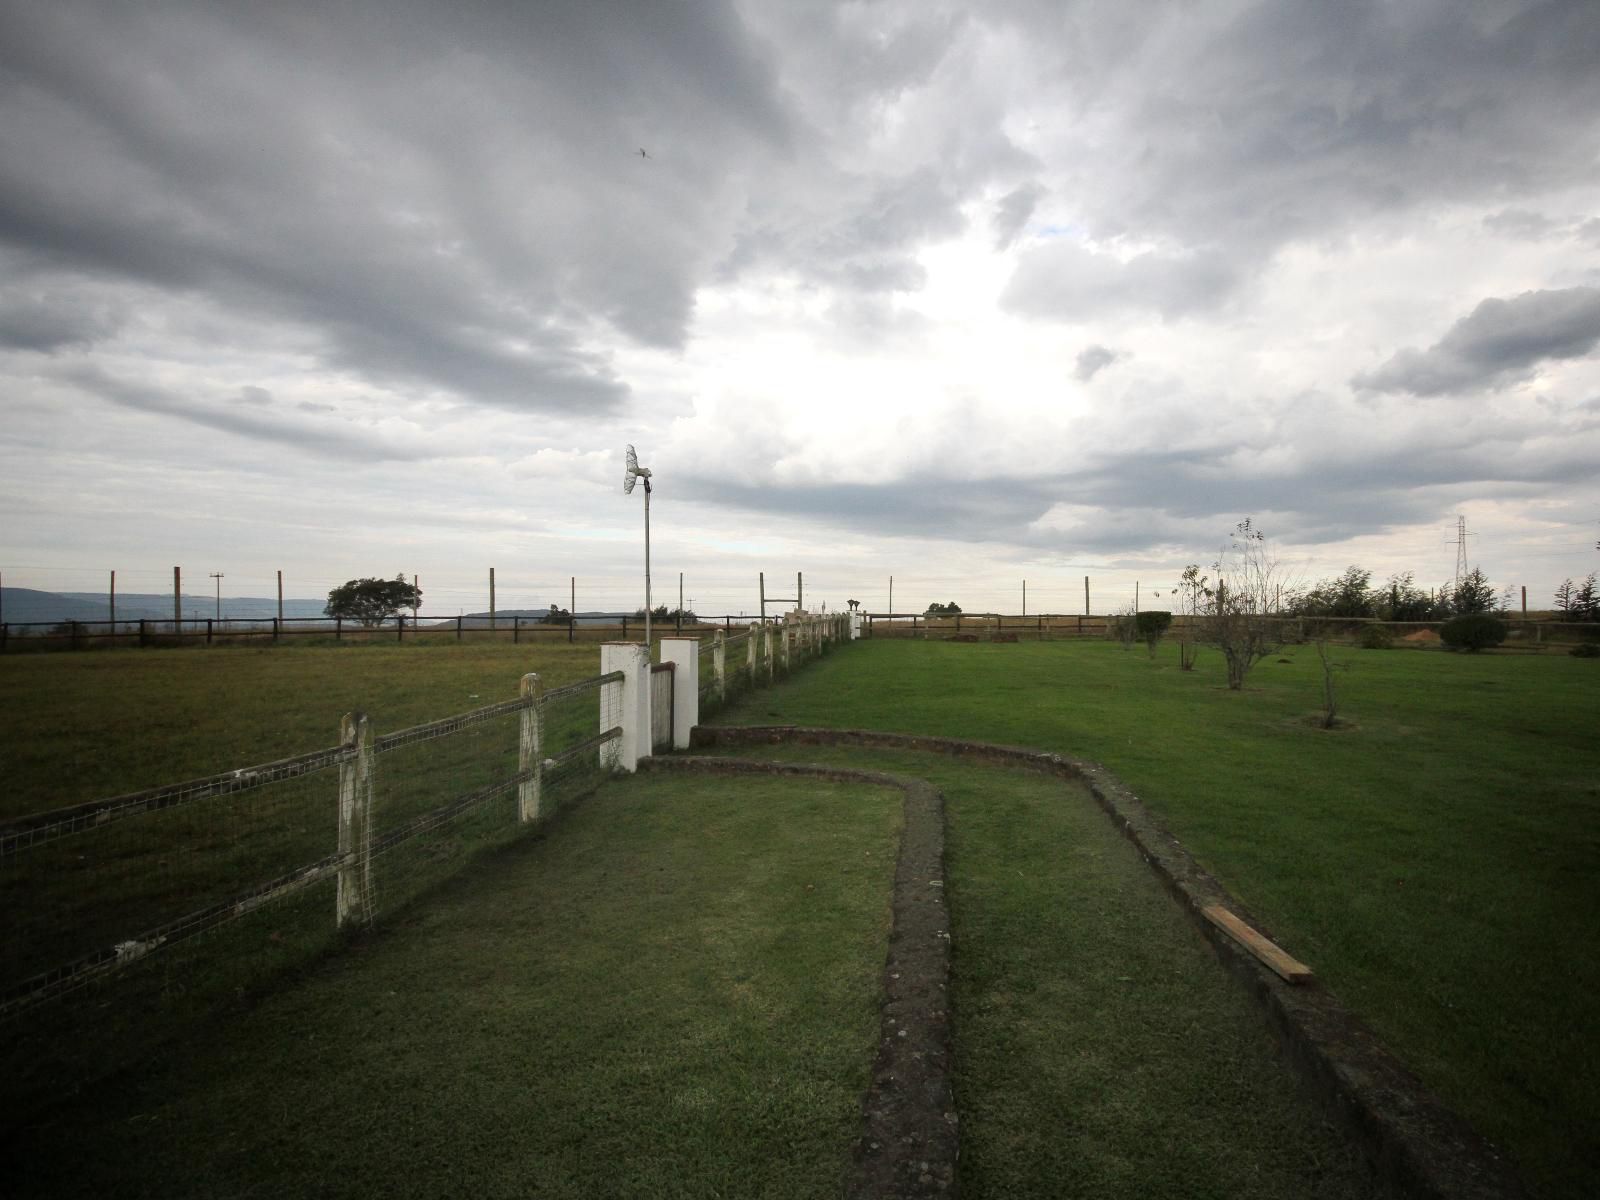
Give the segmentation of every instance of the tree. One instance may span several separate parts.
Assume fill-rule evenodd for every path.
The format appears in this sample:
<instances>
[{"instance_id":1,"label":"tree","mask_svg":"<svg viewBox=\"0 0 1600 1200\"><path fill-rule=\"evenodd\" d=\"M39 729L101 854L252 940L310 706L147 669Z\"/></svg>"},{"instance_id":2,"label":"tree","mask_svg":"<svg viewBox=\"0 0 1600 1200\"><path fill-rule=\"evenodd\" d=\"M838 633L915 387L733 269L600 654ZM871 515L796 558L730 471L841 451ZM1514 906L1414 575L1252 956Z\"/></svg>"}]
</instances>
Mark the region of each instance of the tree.
<instances>
[{"instance_id":1,"label":"tree","mask_svg":"<svg viewBox=\"0 0 1600 1200\"><path fill-rule=\"evenodd\" d=\"M1213 593L1209 585L1209 577L1201 575L1198 564L1189 564L1181 575L1179 587L1173 591L1178 598L1178 610L1184 619L1178 626L1178 639L1180 654L1180 669L1184 671L1193 670L1197 659L1198 646L1197 637L1202 616L1208 612Z\"/></svg>"},{"instance_id":2,"label":"tree","mask_svg":"<svg viewBox=\"0 0 1600 1200\"><path fill-rule=\"evenodd\" d=\"M683 623L693 623L699 619L692 610L671 608L663 604L654 607L651 611L651 617L653 622L674 622L681 616ZM634 611L633 618L642 621L645 616L645 611L642 607Z\"/></svg>"},{"instance_id":3,"label":"tree","mask_svg":"<svg viewBox=\"0 0 1600 1200\"><path fill-rule=\"evenodd\" d=\"M1451 595L1451 609L1456 615L1490 612L1494 611L1496 604L1496 593L1491 583L1479 568L1474 568L1457 583Z\"/></svg>"},{"instance_id":4,"label":"tree","mask_svg":"<svg viewBox=\"0 0 1600 1200\"><path fill-rule=\"evenodd\" d=\"M1312 589L1296 599L1292 609L1299 615L1353 618L1370 617L1376 614L1378 597L1371 587L1371 572L1352 564L1339 577L1321 581Z\"/></svg>"},{"instance_id":5,"label":"tree","mask_svg":"<svg viewBox=\"0 0 1600 1200\"><path fill-rule=\"evenodd\" d=\"M953 601L946 604L935 602L931 603L925 611L925 615L935 616L944 615L954 616L963 612L962 608Z\"/></svg>"},{"instance_id":6,"label":"tree","mask_svg":"<svg viewBox=\"0 0 1600 1200\"><path fill-rule=\"evenodd\" d=\"M1559 585L1554 594L1555 610L1562 614L1563 620L1571 620L1573 595L1575 590L1571 579L1567 578Z\"/></svg>"},{"instance_id":7,"label":"tree","mask_svg":"<svg viewBox=\"0 0 1600 1200\"><path fill-rule=\"evenodd\" d=\"M551 603L548 614L540 618L540 623L555 625L571 625L573 618L570 612Z\"/></svg>"},{"instance_id":8,"label":"tree","mask_svg":"<svg viewBox=\"0 0 1600 1200\"><path fill-rule=\"evenodd\" d=\"M1378 615L1387 621L1400 622L1425 621L1437 615L1437 605L1431 595L1415 584L1414 573L1409 571L1392 575L1381 593Z\"/></svg>"},{"instance_id":9,"label":"tree","mask_svg":"<svg viewBox=\"0 0 1600 1200\"><path fill-rule=\"evenodd\" d=\"M1281 644L1273 612L1286 581L1264 535L1248 517L1236 526L1214 567L1218 574L1218 584L1203 625L1203 639L1217 647L1225 659L1229 690L1239 690L1254 663L1278 650Z\"/></svg>"},{"instance_id":10,"label":"tree","mask_svg":"<svg viewBox=\"0 0 1600 1200\"><path fill-rule=\"evenodd\" d=\"M355 619L368 626L376 625L406 608L420 607L421 590L398 574L393 581L371 578L351 580L329 592L325 612L327 616Z\"/></svg>"},{"instance_id":11,"label":"tree","mask_svg":"<svg viewBox=\"0 0 1600 1200\"><path fill-rule=\"evenodd\" d=\"M1579 587L1575 588L1572 593L1568 619L1574 621L1600 621L1600 595L1597 591L1596 573L1591 572Z\"/></svg>"}]
</instances>

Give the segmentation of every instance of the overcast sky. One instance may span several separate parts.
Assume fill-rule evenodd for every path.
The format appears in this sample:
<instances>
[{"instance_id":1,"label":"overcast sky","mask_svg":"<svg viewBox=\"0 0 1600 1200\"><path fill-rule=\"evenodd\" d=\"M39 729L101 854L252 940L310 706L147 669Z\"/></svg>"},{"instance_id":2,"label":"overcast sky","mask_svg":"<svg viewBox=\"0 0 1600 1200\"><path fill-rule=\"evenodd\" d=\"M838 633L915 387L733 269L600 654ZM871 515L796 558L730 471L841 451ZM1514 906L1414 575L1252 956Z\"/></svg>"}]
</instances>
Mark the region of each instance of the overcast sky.
<instances>
[{"instance_id":1,"label":"overcast sky","mask_svg":"<svg viewBox=\"0 0 1600 1200\"><path fill-rule=\"evenodd\" d=\"M267 595L280 568L291 595L317 595L352 575L418 574L433 610L481 609L493 565L503 606L565 602L573 574L581 609L642 603L642 496L621 494L624 443L652 468L655 595L675 603L678 571L700 612L752 611L759 570L781 596L805 570L808 599L869 604L919 610L935 599L1013 610L1079 612L1087 573L1098 612L1213 558L1233 523L1249 515L1308 581L1354 564L1448 580L1458 513L1467 517L1471 561L1542 608L1557 581L1600 568L1600 4L1572 2L1113 3L764 0L131 4L0 0L0 565L6 585L92 591L117 567L120 591L161 591L178 563L195 590Z\"/></svg>"}]
</instances>

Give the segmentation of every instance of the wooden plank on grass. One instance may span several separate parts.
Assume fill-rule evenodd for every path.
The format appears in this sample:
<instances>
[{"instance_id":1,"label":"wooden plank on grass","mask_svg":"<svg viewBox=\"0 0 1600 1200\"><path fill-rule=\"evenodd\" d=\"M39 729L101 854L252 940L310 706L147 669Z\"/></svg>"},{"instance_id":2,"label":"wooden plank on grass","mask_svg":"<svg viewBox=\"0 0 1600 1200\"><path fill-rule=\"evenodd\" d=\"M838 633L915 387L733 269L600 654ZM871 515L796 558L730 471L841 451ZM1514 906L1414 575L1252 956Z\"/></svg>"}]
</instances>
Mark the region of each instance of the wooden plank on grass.
<instances>
[{"instance_id":1,"label":"wooden plank on grass","mask_svg":"<svg viewBox=\"0 0 1600 1200\"><path fill-rule=\"evenodd\" d=\"M1212 905L1201 909L1204 916L1251 952L1254 956L1290 984L1304 983L1312 977L1311 969L1288 954L1274 943L1246 924L1228 910L1218 905Z\"/></svg>"}]
</instances>

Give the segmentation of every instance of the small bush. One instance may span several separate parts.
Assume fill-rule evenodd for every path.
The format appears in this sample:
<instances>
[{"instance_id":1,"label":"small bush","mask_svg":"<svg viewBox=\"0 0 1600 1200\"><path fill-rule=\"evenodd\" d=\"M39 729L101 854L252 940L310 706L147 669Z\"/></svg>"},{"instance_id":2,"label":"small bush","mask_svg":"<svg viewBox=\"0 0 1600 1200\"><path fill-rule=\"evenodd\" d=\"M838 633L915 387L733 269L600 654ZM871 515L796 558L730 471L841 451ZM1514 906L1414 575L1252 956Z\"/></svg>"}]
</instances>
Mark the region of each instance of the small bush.
<instances>
[{"instance_id":1,"label":"small bush","mask_svg":"<svg viewBox=\"0 0 1600 1200\"><path fill-rule=\"evenodd\" d=\"M1363 628L1360 637L1360 643L1363 648L1370 649L1388 649L1393 647L1394 636L1391 630L1384 626L1378 625L1368 625Z\"/></svg>"},{"instance_id":2,"label":"small bush","mask_svg":"<svg viewBox=\"0 0 1600 1200\"><path fill-rule=\"evenodd\" d=\"M1173 616L1170 611L1148 610L1137 613L1135 620L1138 637L1146 642L1150 653L1153 657L1161 639L1171 625Z\"/></svg>"},{"instance_id":3,"label":"small bush","mask_svg":"<svg viewBox=\"0 0 1600 1200\"><path fill-rule=\"evenodd\" d=\"M1600 658L1600 644L1594 643L1583 643L1568 651L1571 656L1583 658Z\"/></svg>"},{"instance_id":4,"label":"small bush","mask_svg":"<svg viewBox=\"0 0 1600 1200\"><path fill-rule=\"evenodd\" d=\"M1508 626L1503 620L1490 614L1481 612L1460 615L1444 623L1440 630L1441 640L1450 648L1474 651L1499 645L1504 642L1508 634Z\"/></svg>"}]
</instances>

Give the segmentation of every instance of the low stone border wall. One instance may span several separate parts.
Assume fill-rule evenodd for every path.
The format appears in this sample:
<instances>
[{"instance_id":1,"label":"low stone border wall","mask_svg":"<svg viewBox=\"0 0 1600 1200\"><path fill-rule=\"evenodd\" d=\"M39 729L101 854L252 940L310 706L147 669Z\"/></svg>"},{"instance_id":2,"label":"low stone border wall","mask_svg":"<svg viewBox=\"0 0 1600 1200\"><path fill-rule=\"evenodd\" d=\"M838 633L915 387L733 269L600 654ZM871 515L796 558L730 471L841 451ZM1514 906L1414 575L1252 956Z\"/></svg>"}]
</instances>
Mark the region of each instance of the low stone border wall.
<instances>
[{"instance_id":1,"label":"low stone border wall","mask_svg":"<svg viewBox=\"0 0 1600 1200\"><path fill-rule=\"evenodd\" d=\"M868 1090L862 1100L863 1120L844 1194L851 1199L954 1197L957 1190L958 1123L950 1079L950 1028L947 992L950 958L950 932L945 900L943 797L927 782L878 772L739 759L667 756L642 759L641 770L784 776L892 787L903 792L904 818L892 895L893 922L883 974L879 1045Z\"/></svg>"},{"instance_id":2,"label":"low stone border wall","mask_svg":"<svg viewBox=\"0 0 1600 1200\"><path fill-rule=\"evenodd\" d=\"M691 742L697 748L790 743L922 751L1044 772L1083 783L1189 914L1222 961L1262 1007L1286 1052L1327 1108L1359 1141L1381 1181L1407 1195L1465 1200L1517 1198L1527 1195L1512 1165L1461 1118L1442 1104L1379 1040L1376 1034L1318 982L1289 986L1200 915L1204 907L1219 903L1271 938L1270 931L1233 898L1109 771L1094 762L1030 749L954 739L870 731L771 726L765 727L698 727Z\"/></svg>"}]
</instances>

